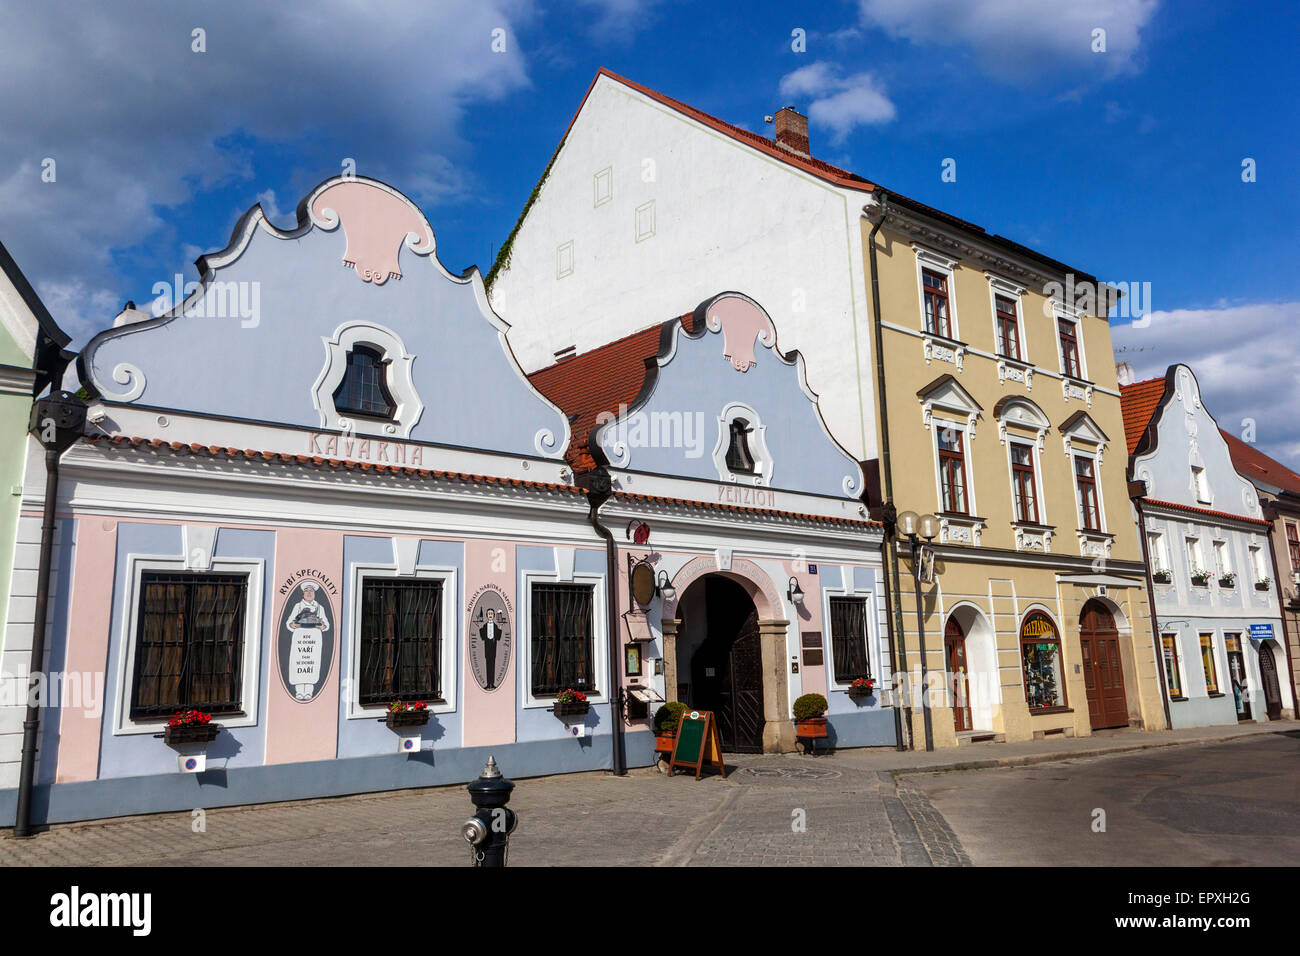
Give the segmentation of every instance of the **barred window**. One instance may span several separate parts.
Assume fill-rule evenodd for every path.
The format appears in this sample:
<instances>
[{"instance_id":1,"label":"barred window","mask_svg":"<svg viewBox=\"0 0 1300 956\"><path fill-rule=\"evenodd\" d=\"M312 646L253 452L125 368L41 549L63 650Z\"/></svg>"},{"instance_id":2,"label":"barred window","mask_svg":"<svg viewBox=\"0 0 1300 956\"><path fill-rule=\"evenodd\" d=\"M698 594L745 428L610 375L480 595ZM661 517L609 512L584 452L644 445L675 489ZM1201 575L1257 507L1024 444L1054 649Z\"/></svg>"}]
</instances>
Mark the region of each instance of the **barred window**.
<instances>
[{"instance_id":1,"label":"barred window","mask_svg":"<svg viewBox=\"0 0 1300 956\"><path fill-rule=\"evenodd\" d=\"M212 714L234 714L242 711L242 667L247 590L247 575L146 572L142 573L130 715L131 719L169 716L179 710L195 709Z\"/></svg>"},{"instance_id":2,"label":"barred window","mask_svg":"<svg viewBox=\"0 0 1300 956\"><path fill-rule=\"evenodd\" d=\"M381 351L357 344L347 353L345 374L333 396L337 413L392 420L397 407L388 390L386 381L389 362L384 361Z\"/></svg>"},{"instance_id":3,"label":"barred window","mask_svg":"<svg viewBox=\"0 0 1300 956\"><path fill-rule=\"evenodd\" d=\"M534 696L554 695L569 688L588 694L597 693L594 678L593 643L593 622L594 588L588 585L533 583L531 594L531 687Z\"/></svg>"},{"instance_id":4,"label":"barred window","mask_svg":"<svg viewBox=\"0 0 1300 956\"><path fill-rule=\"evenodd\" d=\"M434 579L368 578L362 584L359 703L364 706L385 704L391 701L442 701L441 672L443 581Z\"/></svg>"},{"instance_id":5,"label":"barred window","mask_svg":"<svg viewBox=\"0 0 1300 956\"><path fill-rule=\"evenodd\" d=\"M837 683L849 683L856 679L871 677L869 656L867 650L867 602L865 598L847 597L830 597L829 602L834 675Z\"/></svg>"}]
</instances>

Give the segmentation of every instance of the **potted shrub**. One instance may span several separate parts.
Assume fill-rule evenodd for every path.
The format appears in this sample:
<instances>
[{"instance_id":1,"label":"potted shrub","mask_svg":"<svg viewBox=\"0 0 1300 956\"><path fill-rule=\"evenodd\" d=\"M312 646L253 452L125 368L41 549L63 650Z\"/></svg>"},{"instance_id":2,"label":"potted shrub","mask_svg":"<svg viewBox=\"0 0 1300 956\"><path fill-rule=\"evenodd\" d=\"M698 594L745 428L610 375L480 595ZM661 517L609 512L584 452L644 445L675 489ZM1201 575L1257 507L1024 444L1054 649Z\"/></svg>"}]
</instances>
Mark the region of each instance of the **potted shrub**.
<instances>
[{"instance_id":1,"label":"potted shrub","mask_svg":"<svg viewBox=\"0 0 1300 956\"><path fill-rule=\"evenodd\" d=\"M1172 580L1172 574L1170 570L1165 568L1157 568L1152 573L1153 583L1165 585L1170 584Z\"/></svg>"},{"instance_id":2,"label":"potted shrub","mask_svg":"<svg viewBox=\"0 0 1300 956\"><path fill-rule=\"evenodd\" d=\"M1218 582L1221 588L1235 588L1235 580L1237 576L1235 572L1227 572L1219 576Z\"/></svg>"},{"instance_id":3,"label":"potted shrub","mask_svg":"<svg viewBox=\"0 0 1300 956\"><path fill-rule=\"evenodd\" d=\"M688 705L679 701L671 701L664 704L657 710L653 721L653 725L656 738L656 752L671 753L675 747L675 740L678 726L682 715L690 710Z\"/></svg>"},{"instance_id":4,"label":"potted shrub","mask_svg":"<svg viewBox=\"0 0 1300 956\"><path fill-rule=\"evenodd\" d=\"M208 743L215 739L221 729L220 725L212 723L210 715L194 709L175 713L168 721L164 731L164 742L170 745L179 744Z\"/></svg>"},{"instance_id":5,"label":"potted shrub","mask_svg":"<svg viewBox=\"0 0 1300 956\"><path fill-rule=\"evenodd\" d=\"M1211 576L1210 572L1197 569L1192 569L1191 576L1192 583L1196 586L1207 587Z\"/></svg>"},{"instance_id":6,"label":"potted shrub","mask_svg":"<svg viewBox=\"0 0 1300 956\"><path fill-rule=\"evenodd\" d=\"M1271 584L1271 578L1266 577L1254 583L1255 585L1255 589L1259 591L1269 591Z\"/></svg>"},{"instance_id":7,"label":"potted shrub","mask_svg":"<svg viewBox=\"0 0 1300 956\"><path fill-rule=\"evenodd\" d=\"M427 704L422 701L411 702L393 701L388 704L386 720L387 727L394 729L427 725L430 714Z\"/></svg>"},{"instance_id":8,"label":"potted shrub","mask_svg":"<svg viewBox=\"0 0 1300 956\"><path fill-rule=\"evenodd\" d=\"M570 688L566 688L556 696L553 711L556 716L580 716L588 713L590 706L585 693Z\"/></svg>"},{"instance_id":9,"label":"potted shrub","mask_svg":"<svg viewBox=\"0 0 1300 956\"><path fill-rule=\"evenodd\" d=\"M828 737L825 715L829 705L825 697L816 693L802 695L794 701L792 711L796 729L796 737L807 740Z\"/></svg>"},{"instance_id":10,"label":"potted shrub","mask_svg":"<svg viewBox=\"0 0 1300 956\"><path fill-rule=\"evenodd\" d=\"M847 690L849 696L857 700L871 697L874 692L874 679L867 677L861 677L854 680L849 686Z\"/></svg>"}]
</instances>

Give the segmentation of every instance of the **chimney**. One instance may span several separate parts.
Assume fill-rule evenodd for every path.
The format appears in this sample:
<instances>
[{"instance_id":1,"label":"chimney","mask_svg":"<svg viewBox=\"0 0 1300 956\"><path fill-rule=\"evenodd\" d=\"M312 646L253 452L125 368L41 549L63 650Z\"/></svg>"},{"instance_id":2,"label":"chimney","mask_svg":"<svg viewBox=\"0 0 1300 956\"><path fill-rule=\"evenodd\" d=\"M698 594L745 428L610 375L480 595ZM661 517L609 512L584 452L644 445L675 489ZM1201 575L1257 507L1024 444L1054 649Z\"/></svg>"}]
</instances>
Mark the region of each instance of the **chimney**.
<instances>
[{"instance_id":1,"label":"chimney","mask_svg":"<svg viewBox=\"0 0 1300 956\"><path fill-rule=\"evenodd\" d=\"M776 142L793 152L810 157L808 126L808 119L791 107L786 107L775 113L774 122Z\"/></svg>"}]
</instances>

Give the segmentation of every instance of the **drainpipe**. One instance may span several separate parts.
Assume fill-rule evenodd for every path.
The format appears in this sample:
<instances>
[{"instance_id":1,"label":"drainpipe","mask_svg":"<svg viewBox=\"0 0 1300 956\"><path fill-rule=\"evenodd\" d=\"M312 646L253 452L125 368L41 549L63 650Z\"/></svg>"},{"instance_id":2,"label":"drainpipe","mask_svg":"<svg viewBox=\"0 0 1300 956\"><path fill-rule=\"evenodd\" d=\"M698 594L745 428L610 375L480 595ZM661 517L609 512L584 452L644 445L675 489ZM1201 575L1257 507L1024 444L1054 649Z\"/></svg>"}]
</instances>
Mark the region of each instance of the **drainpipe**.
<instances>
[{"instance_id":1,"label":"drainpipe","mask_svg":"<svg viewBox=\"0 0 1300 956\"><path fill-rule=\"evenodd\" d=\"M1156 601L1152 583L1152 566L1144 514L1140 498L1134 497L1130 499L1137 513L1145 569L1144 576L1151 615L1152 629L1158 677L1161 689L1164 714L1166 719L1166 728L1172 730L1171 711L1165 669ZM1143 481L1143 493L1147 489Z\"/></svg>"},{"instance_id":2,"label":"drainpipe","mask_svg":"<svg viewBox=\"0 0 1300 956\"><path fill-rule=\"evenodd\" d=\"M28 428L41 444L45 453L45 493L38 570L36 602L29 668L28 698L23 729L23 738L14 833L15 838L29 838L32 834L30 822L31 799L35 773L40 712L45 701L38 696L44 664L54 534L56 526L59 457L82 435L87 405L73 394L61 390L33 404Z\"/></svg>"},{"instance_id":3,"label":"drainpipe","mask_svg":"<svg viewBox=\"0 0 1300 956\"><path fill-rule=\"evenodd\" d=\"M1283 644L1286 657L1292 693L1292 701L1293 719L1300 719L1300 698L1297 698L1295 672L1292 659L1291 638L1287 625L1285 609L1282 602L1282 586L1274 538L1276 523L1281 517L1274 500L1265 510L1265 517L1269 518L1271 524L1268 536L1269 546L1274 582L1273 589L1279 604L1279 614L1283 630ZM1285 529L1282 534L1285 538Z\"/></svg>"},{"instance_id":4,"label":"drainpipe","mask_svg":"<svg viewBox=\"0 0 1300 956\"><path fill-rule=\"evenodd\" d=\"M613 728L612 743L612 773L617 776L626 775L624 728L624 692L619 671L620 649L618 645L617 578L617 552L615 539L611 531L599 522L598 509L613 496L609 473L603 466L575 479L575 483L584 489L589 503L588 521L597 534L606 541L607 575L606 592L610 698Z\"/></svg>"},{"instance_id":5,"label":"drainpipe","mask_svg":"<svg viewBox=\"0 0 1300 956\"><path fill-rule=\"evenodd\" d=\"M883 357L883 336L877 256L875 238L885 221L888 204L888 194L881 191L879 208L879 220L875 222L868 238L868 250L873 310L877 389L881 425L879 441L885 502L885 537L881 545L888 557L890 585L886 598L895 618L890 636L891 664L894 682L894 716L898 751L912 749L910 694L899 694L899 672L895 655L895 634L897 639L898 659L902 666L904 688L908 686L908 661L902 611L898 555L894 537L896 510L893 499L890 445ZM904 731L903 710L907 714L907 725Z\"/></svg>"}]
</instances>

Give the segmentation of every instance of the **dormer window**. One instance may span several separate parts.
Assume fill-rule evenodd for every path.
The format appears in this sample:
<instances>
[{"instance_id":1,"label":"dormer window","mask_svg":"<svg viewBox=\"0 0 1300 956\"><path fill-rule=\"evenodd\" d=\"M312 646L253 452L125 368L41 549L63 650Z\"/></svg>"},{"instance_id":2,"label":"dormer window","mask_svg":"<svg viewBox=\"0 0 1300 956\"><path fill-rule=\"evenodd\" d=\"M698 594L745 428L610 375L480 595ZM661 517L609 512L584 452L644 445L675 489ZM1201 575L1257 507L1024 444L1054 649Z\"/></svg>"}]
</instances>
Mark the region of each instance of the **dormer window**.
<instances>
[{"instance_id":1,"label":"dormer window","mask_svg":"<svg viewBox=\"0 0 1300 956\"><path fill-rule=\"evenodd\" d=\"M729 422L730 441L725 460L728 469L734 473L751 475L756 473L755 461L749 446L749 441L751 429L748 421L742 418L734 418Z\"/></svg>"},{"instance_id":2,"label":"dormer window","mask_svg":"<svg viewBox=\"0 0 1300 956\"><path fill-rule=\"evenodd\" d=\"M389 392L387 382L388 363L379 350L363 345L355 345L347 354L346 369L342 380L333 394L334 405L338 413L384 419L392 419L396 410L396 405Z\"/></svg>"}]
</instances>

